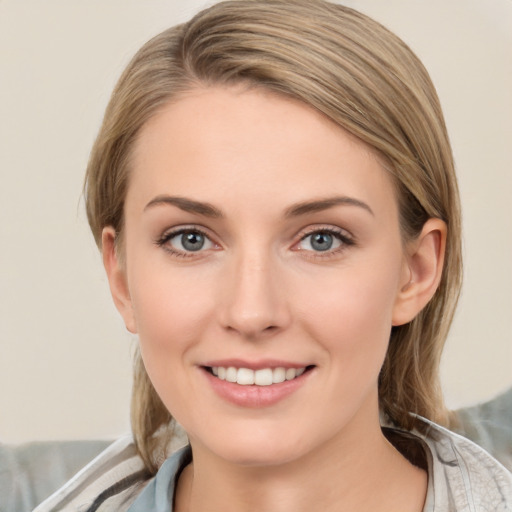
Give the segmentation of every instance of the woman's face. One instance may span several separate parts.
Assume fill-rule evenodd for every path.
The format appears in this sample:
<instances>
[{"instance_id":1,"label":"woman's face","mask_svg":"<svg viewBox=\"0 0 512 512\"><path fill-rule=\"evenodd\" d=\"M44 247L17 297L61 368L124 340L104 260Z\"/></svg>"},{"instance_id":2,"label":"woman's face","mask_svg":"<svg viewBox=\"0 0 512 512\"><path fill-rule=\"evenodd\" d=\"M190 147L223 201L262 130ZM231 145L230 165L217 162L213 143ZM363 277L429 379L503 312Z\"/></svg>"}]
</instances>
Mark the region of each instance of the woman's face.
<instances>
[{"instance_id":1,"label":"woman's face","mask_svg":"<svg viewBox=\"0 0 512 512\"><path fill-rule=\"evenodd\" d=\"M386 352L391 326L400 315L400 292L410 277L399 228L397 204L391 180L368 148L307 106L260 90L220 88L197 89L166 107L144 126L135 147L132 173L125 205L125 266L120 270L118 306L130 331L139 333L141 353L151 380L169 411L186 429L196 452L243 464L279 464L349 440L353 443L378 425L377 379Z\"/></svg>"}]
</instances>

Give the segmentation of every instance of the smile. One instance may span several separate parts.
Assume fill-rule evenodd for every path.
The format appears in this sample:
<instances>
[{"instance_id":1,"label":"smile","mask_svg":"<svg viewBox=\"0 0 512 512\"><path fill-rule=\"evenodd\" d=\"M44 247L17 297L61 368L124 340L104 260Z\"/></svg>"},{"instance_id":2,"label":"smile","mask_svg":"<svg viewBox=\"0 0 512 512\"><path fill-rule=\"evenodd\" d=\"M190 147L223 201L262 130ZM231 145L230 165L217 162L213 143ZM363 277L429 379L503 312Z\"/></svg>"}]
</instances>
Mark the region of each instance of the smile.
<instances>
[{"instance_id":1,"label":"smile","mask_svg":"<svg viewBox=\"0 0 512 512\"><path fill-rule=\"evenodd\" d=\"M202 372L213 390L219 397L239 407L260 408L270 407L293 395L309 382L316 369L316 365L299 366L301 364L272 361L247 362L240 360L219 360L205 365L201 365Z\"/></svg>"},{"instance_id":2,"label":"smile","mask_svg":"<svg viewBox=\"0 0 512 512\"><path fill-rule=\"evenodd\" d=\"M255 370L247 368L226 367L218 366L209 368L209 369L214 376L221 380L245 386L253 385L260 386L268 386L292 380L300 376L306 371L307 367L297 368L286 368L282 367L272 368L266 368Z\"/></svg>"}]
</instances>

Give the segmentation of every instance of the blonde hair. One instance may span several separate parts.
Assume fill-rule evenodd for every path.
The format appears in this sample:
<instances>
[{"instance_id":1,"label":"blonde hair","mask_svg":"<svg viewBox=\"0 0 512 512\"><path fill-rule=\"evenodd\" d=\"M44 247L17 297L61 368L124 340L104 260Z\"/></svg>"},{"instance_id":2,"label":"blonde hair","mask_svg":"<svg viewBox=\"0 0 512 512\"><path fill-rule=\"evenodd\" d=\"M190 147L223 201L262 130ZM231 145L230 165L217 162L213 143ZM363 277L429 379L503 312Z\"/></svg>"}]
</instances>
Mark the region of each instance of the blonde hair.
<instances>
[{"instance_id":1,"label":"blonde hair","mask_svg":"<svg viewBox=\"0 0 512 512\"><path fill-rule=\"evenodd\" d=\"M433 217L442 219L448 226L445 262L440 285L432 300L412 322L392 329L389 348L380 376L379 391L381 409L393 422L408 429L420 426L411 412L446 424L450 418L443 404L438 372L441 353L458 298L462 276L460 206L452 156L440 104L427 72L413 52L396 36L368 17L349 8L319 0L234 0L217 4L201 12L187 23L164 31L143 46L124 71L113 93L89 161L85 185L87 215L97 244L101 246L101 231L104 226L113 226L119 235L123 229L123 206L129 181L131 152L141 127L165 105L196 85L248 83L303 102L313 107L372 147L379 156L396 183L403 237L407 240L417 236L426 220ZM172 419L152 386L139 353L136 354L132 403L132 429L138 449L149 470L155 473L168 439L154 433L165 431Z\"/></svg>"}]
</instances>

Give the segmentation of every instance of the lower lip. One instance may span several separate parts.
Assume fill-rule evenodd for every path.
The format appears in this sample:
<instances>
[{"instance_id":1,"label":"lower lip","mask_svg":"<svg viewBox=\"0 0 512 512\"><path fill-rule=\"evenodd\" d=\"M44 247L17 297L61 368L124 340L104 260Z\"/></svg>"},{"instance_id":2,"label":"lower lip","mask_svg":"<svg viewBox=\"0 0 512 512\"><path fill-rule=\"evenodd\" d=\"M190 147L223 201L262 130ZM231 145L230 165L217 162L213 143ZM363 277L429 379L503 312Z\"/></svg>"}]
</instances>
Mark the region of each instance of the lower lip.
<instances>
[{"instance_id":1,"label":"lower lip","mask_svg":"<svg viewBox=\"0 0 512 512\"><path fill-rule=\"evenodd\" d=\"M202 367L203 374L204 373L213 389L220 397L237 406L252 408L262 408L274 405L297 391L307 380L312 370L307 371L300 376L288 381L267 386L247 385L241 385L223 380L219 379Z\"/></svg>"}]
</instances>

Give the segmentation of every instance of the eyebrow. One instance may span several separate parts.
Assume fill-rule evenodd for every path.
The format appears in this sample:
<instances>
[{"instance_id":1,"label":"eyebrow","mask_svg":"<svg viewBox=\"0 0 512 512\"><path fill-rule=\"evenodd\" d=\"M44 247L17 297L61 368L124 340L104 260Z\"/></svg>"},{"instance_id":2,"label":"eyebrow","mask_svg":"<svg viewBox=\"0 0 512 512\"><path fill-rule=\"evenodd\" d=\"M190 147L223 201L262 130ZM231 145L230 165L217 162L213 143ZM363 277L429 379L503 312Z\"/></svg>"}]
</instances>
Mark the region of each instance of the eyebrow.
<instances>
[{"instance_id":1,"label":"eyebrow","mask_svg":"<svg viewBox=\"0 0 512 512\"><path fill-rule=\"evenodd\" d=\"M355 206L363 209L369 212L374 217L374 213L369 205L358 199L346 196L336 196L323 199L304 202L299 203L288 208L285 212L285 217L287 218L300 216L305 214L319 212L341 205Z\"/></svg>"},{"instance_id":2,"label":"eyebrow","mask_svg":"<svg viewBox=\"0 0 512 512\"><path fill-rule=\"evenodd\" d=\"M375 215L369 205L355 198L344 196L336 196L334 197L311 201L301 202L291 206L285 210L284 218L296 217L310 213L320 212L340 205L356 206L367 211L372 215ZM158 195L145 206L144 211L150 208L161 205L170 205L175 206L184 211L212 218L223 218L224 216L220 210L209 203L197 201L190 199L178 196Z\"/></svg>"},{"instance_id":3,"label":"eyebrow","mask_svg":"<svg viewBox=\"0 0 512 512\"><path fill-rule=\"evenodd\" d=\"M159 195L153 199L145 206L144 211L155 206L164 205L170 205L175 206L184 211L197 214L208 217L215 218L219 218L223 217L222 212L211 204L205 202L201 202L186 198L177 196Z\"/></svg>"}]
</instances>

